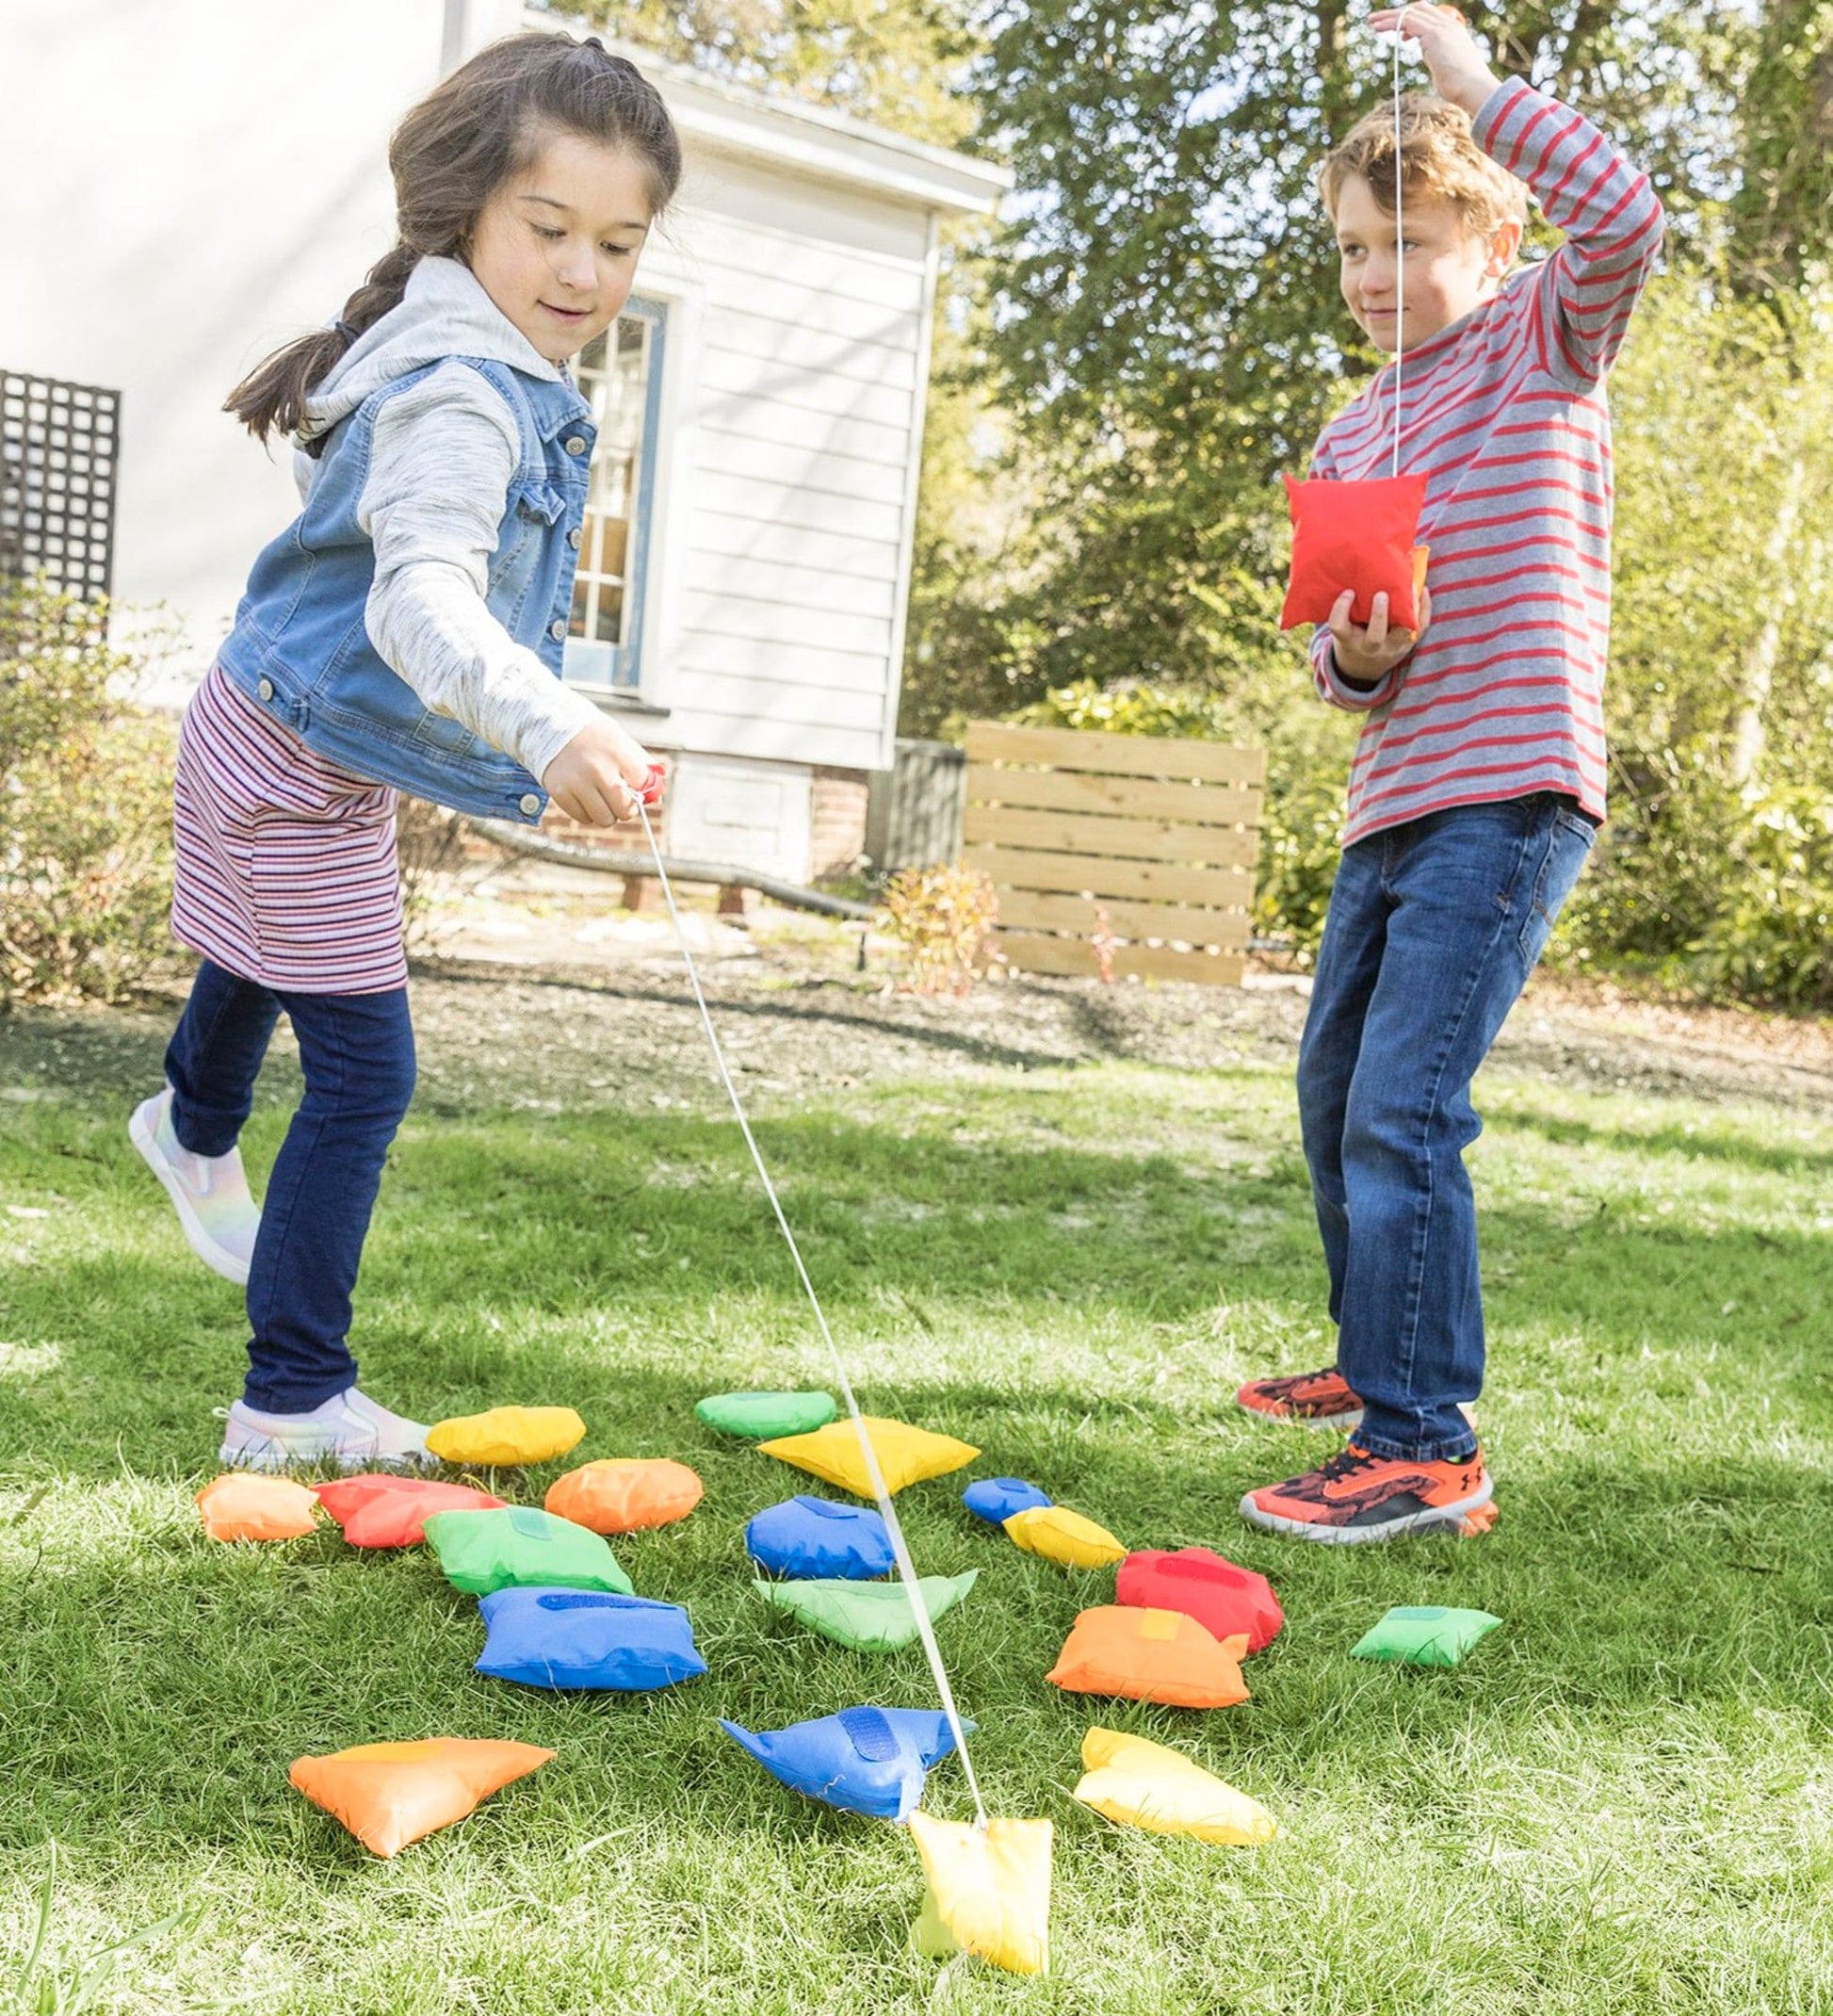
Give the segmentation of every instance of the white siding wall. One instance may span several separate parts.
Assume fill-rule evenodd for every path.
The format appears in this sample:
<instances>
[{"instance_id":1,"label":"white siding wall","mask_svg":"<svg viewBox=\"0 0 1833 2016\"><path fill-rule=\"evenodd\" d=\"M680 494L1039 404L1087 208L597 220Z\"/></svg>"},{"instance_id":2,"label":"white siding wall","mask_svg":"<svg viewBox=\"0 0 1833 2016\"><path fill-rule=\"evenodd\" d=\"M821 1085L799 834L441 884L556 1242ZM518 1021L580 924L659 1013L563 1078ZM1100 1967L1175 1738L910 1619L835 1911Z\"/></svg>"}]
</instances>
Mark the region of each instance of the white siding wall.
<instances>
[{"instance_id":1,"label":"white siding wall","mask_svg":"<svg viewBox=\"0 0 1833 2016\"><path fill-rule=\"evenodd\" d=\"M0 361L12 368L122 389L123 427L115 592L123 604L165 604L186 623L196 670L228 626L254 554L299 508L286 452L264 453L220 408L229 387L268 350L332 315L395 236L384 147L394 121L438 79L442 0L316 0L308 19L294 0L0 0L0 188L6 191L7 230L0 236ZM360 64L333 60L337 50L362 50Z\"/></svg>"},{"instance_id":2,"label":"white siding wall","mask_svg":"<svg viewBox=\"0 0 1833 2016\"><path fill-rule=\"evenodd\" d=\"M693 337L671 366L690 376L664 456L671 463L672 509L654 544L659 621L645 653L644 698L670 710L657 739L677 748L867 770L889 761L927 349L930 237L926 213L704 154L693 155L681 209L644 277L649 292L674 290Z\"/></svg>"}]
</instances>

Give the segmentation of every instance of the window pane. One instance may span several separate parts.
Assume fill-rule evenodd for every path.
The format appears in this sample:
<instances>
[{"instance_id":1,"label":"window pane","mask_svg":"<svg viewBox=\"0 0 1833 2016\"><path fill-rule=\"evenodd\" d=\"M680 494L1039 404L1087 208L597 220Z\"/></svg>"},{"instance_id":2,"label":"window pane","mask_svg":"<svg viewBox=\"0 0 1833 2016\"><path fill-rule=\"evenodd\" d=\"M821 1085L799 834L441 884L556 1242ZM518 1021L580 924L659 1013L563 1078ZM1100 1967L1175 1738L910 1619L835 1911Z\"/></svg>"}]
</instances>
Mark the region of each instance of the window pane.
<instances>
[{"instance_id":1,"label":"window pane","mask_svg":"<svg viewBox=\"0 0 1833 2016\"><path fill-rule=\"evenodd\" d=\"M653 348L651 321L642 316L625 316L582 352L575 368L579 389L591 407L599 432L589 485L571 635L615 645L626 645L625 577L636 492L645 446L642 436Z\"/></svg>"}]
</instances>

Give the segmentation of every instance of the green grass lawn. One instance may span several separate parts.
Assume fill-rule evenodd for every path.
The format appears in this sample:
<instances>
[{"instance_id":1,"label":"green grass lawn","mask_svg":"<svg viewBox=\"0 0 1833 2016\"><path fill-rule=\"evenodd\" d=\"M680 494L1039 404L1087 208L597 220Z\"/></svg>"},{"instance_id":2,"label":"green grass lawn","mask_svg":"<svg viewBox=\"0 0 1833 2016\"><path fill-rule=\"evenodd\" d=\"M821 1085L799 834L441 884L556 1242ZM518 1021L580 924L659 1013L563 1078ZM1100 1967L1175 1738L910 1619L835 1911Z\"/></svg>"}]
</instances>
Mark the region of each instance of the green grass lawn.
<instances>
[{"instance_id":1,"label":"green grass lawn","mask_svg":"<svg viewBox=\"0 0 1833 2016\"><path fill-rule=\"evenodd\" d=\"M1079 1608L1111 1599L1111 1573L1069 1573L1014 1550L963 1511L958 1476L910 1488L899 1504L924 1571L982 1570L973 1596L939 1625L991 1807L1057 1823L1052 1976L1026 1981L907 1950L921 1877L906 1833L797 1800L738 1753L715 1717L768 1728L855 1703L931 1704L921 1654L852 1655L770 1615L750 1592L742 1522L807 1481L697 1426L693 1400L717 1388L827 1382L827 1368L734 1128L715 1114L603 1103L562 1114L517 1110L513 1088L421 1104L397 1144L359 1293L364 1383L389 1404L433 1418L511 1400L576 1406L592 1455L673 1455L702 1471L706 1499L685 1524L616 1544L640 1592L687 1603L711 1674L662 1696L557 1698L478 1677L479 1622L425 1553L360 1556L334 1534L265 1549L207 1543L192 1507L240 1368L239 1298L193 1261L122 1131L130 1086L156 1074L156 1046L136 1037L118 1074L39 1073L15 1039L0 1110L0 1945L3 2009L57 1845L52 1932L21 2008L65 2008L100 1949L177 1912L99 1985L103 2008L546 2016L561 2012L1246 2011L1826 2011L1833 1992L1833 1122L1772 1104L1624 1097L1492 1072L1473 1166L1484 1211L1493 1375L1481 1418L1501 1512L1489 1538L1338 1550L1273 1540L1238 1520L1241 1491L1306 1466L1330 1440L1251 1424L1228 1405L1241 1377L1325 1360L1321 1276L1286 1072L982 1068L759 1101L759 1132L866 1403L981 1445L971 1474L1025 1474L1136 1545L1208 1544L1273 1576L1289 1625L1248 1670L1252 1702L1209 1715L1061 1696L1043 1678ZM516 1736L560 1754L460 1826L380 1863L285 1783L296 1754L426 1733ZM1272 1809L1283 1831L1269 1847L1234 1851L1118 1829L1072 1803L1081 1731L1095 1719L1176 1744ZM1457 1671L1420 1672L1350 1662L1346 1650L1388 1603L1488 1608L1506 1620ZM265 1170L285 1119L284 1067L249 1131L251 1164ZM961 1771L932 1774L930 1810L968 1813ZM558 1464L505 1487L536 1503Z\"/></svg>"}]
</instances>

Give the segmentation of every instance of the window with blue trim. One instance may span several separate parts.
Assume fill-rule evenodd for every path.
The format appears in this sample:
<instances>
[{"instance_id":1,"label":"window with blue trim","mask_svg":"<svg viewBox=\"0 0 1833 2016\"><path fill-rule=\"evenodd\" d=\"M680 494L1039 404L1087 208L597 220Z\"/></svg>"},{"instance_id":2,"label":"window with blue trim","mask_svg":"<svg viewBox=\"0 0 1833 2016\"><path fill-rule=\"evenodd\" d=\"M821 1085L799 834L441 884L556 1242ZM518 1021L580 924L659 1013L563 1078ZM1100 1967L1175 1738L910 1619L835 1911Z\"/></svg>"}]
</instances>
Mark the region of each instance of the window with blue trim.
<instances>
[{"instance_id":1,"label":"window with blue trim","mask_svg":"<svg viewBox=\"0 0 1833 2016\"><path fill-rule=\"evenodd\" d=\"M657 302L633 296L615 323L579 355L575 369L579 390L590 404L598 429L562 670L567 681L593 688L633 690L640 683L644 566L649 542L665 333L665 309Z\"/></svg>"}]
</instances>

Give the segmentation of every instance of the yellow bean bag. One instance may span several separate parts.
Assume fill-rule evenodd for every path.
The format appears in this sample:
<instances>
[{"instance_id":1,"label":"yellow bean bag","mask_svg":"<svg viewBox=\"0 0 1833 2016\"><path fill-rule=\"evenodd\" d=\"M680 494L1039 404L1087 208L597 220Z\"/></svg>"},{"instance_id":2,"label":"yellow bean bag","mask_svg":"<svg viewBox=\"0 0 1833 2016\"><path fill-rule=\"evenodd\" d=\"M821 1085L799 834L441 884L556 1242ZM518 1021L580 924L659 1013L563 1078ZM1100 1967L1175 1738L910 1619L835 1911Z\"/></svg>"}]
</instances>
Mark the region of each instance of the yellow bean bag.
<instances>
[{"instance_id":1,"label":"yellow bean bag","mask_svg":"<svg viewBox=\"0 0 1833 2016\"><path fill-rule=\"evenodd\" d=\"M279 1477L231 1471L217 1477L196 1496L205 1534L212 1539L268 1541L302 1536L315 1531L316 1492L296 1482Z\"/></svg>"},{"instance_id":2,"label":"yellow bean bag","mask_svg":"<svg viewBox=\"0 0 1833 2016\"><path fill-rule=\"evenodd\" d=\"M373 1854L387 1859L413 1841L465 1817L488 1796L549 1762L557 1752L518 1742L445 1738L364 1745L328 1755L300 1757L289 1769L290 1782L310 1800L333 1816Z\"/></svg>"},{"instance_id":3,"label":"yellow bean bag","mask_svg":"<svg viewBox=\"0 0 1833 2016\"><path fill-rule=\"evenodd\" d=\"M427 1446L434 1455L450 1463L494 1467L530 1465L562 1455L577 1445L587 1431L581 1417L571 1407L527 1407L507 1405L482 1414L444 1420L427 1433Z\"/></svg>"},{"instance_id":4,"label":"yellow bean bag","mask_svg":"<svg viewBox=\"0 0 1833 2016\"><path fill-rule=\"evenodd\" d=\"M564 1474L545 1492L544 1509L602 1535L622 1534L662 1526L686 1518L705 1495L702 1480L689 1466L665 1458L596 1459Z\"/></svg>"},{"instance_id":5,"label":"yellow bean bag","mask_svg":"<svg viewBox=\"0 0 1833 2016\"><path fill-rule=\"evenodd\" d=\"M933 1818L918 1810L910 1814L908 1824L923 1862L929 1886L920 1915L912 1929L912 1943L926 1957L943 1959L964 1950L1009 1972L1042 1975L1047 1971L1052 1824L1049 1820L992 1819L983 1830L973 1824Z\"/></svg>"},{"instance_id":6,"label":"yellow bean bag","mask_svg":"<svg viewBox=\"0 0 1833 2016\"><path fill-rule=\"evenodd\" d=\"M1074 1789L1073 1797L1112 1821L1154 1831L1186 1835L1218 1845L1257 1845L1272 1839L1277 1829L1267 1810L1179 1752L1147 1739L1098 1727L1089 1729L1081 1748L1085 1773Z\"/></svg>"},{"instance_id":7,"label":"yellow bean bag","mask_svg":"<svg viewBox=\"0 0 1833 2016\"><path fill-rule=\"evenodd\" d=\"M981 1451L957 1439L889 1419L863 1417L887 1491L894 1494L908 1485L959 1469L978 1458ZM857 1431L850 1419L830 1423L813 1432L761 1442L756 1446L763 1452L865 1499L874 1495Z\"/></svg>"},{"instance_id":8,"label":"yellow bean bag","mask_svg":"<svg viewBox=\"0 0 1833 2016\"><path fill-rule=\"evenodd\" d=\"M1098 1523L1060 1505L1024 1509L1003 1521L1003 1530L1021 1549L1070 1568L1097 1569L1124 1560L1128 1550Z\"/></svg>"}]
</instances>

